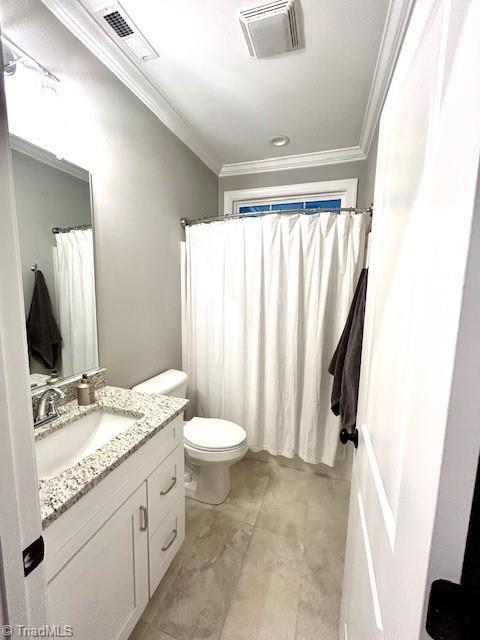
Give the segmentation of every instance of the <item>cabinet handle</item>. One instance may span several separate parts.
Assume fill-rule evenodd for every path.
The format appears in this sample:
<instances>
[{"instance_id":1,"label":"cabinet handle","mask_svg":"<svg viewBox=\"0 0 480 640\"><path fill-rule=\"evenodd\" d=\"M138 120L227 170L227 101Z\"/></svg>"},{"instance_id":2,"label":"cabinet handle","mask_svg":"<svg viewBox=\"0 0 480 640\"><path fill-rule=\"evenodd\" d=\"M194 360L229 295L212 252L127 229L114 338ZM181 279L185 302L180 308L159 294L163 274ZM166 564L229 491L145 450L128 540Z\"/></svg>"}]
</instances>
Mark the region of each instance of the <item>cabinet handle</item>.
<instances>
[{"instance_id":1,"label":"cabinet handle","mask_svg":"<svg viewBox=\"0 0 480 640\"><path fill-rule=\"evenodd\" d=\"M148 527L148 511L146 506L142 505L138 508L140 508L141 520L140 530L142 531L146 531Z\"/></svg>"},{"instance_id":2,"label":"cabinet handle","mask_svg":"<svg viewBox=\"0 0 480 640\"><path fill-rule=\"evenodd\" d=\"M170 539L161 549L163 551L165 551L169 549L174 542L177 537L177 529L173 529L175 530L172 530L172 535Z\"/></svg>"},{"instance_id":3,"label":"cabinet handle","mask_svg":"<svg viewBox=\"0 0 480 640\"><path fill-rule=\"evenodd\" d=\"M170 485L164 490L160 492L160 495L163 496L167 495L171 490L173 490L176 485L177 481L177 478L172 476Z\"/></svg>"}]
</instances>

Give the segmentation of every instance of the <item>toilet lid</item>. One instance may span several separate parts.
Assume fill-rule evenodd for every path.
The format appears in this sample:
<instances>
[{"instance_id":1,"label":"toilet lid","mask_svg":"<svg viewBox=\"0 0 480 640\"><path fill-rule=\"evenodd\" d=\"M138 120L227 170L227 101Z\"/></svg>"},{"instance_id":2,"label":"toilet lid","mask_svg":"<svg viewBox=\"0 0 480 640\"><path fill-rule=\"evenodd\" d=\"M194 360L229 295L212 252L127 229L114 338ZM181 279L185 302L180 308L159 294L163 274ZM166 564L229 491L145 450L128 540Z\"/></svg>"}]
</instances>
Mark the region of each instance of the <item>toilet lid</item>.
<instances>
[{"instance_id":1,"label":"toilet lid","mask_svg":"<svg viewBox=\"0 0 480 640\"><path fill-rule=\"evenodd\" d=\"M184 436L186 443L198 449L207 450L223 450L235 448L244 443L246 436L245 430L240 426L233 422L221 419L196 417L184 424Z\"/></svg>"}]
</instances>

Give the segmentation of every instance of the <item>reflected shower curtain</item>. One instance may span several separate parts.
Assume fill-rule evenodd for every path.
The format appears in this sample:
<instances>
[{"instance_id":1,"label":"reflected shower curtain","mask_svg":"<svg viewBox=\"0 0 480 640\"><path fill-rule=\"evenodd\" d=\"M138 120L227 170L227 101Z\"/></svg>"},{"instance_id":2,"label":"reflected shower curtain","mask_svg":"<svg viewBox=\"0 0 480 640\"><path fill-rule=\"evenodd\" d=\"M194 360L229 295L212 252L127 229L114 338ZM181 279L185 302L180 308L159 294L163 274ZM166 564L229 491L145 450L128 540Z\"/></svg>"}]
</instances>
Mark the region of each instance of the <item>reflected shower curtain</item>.
<instances>
[{"instance_id":1,"label":"reflected shower curtain","mask_svg":"<svg viewBox=\"0 0 480 640\"><path fill-rule=\"evenodd\" d=\"M96 314L94 266L93 239L92 229L87 229L55 234L56 246L53 250L54 256L54 267L57 310L62 338L62 371L64 377L94 368L98 366L98 352Z\"/></svg>"},{"instance_id":2,"label":"reflected shower curtain","mask_svg":"<svg viewBox=\"0 0 480 640\"><path fill-rule=\"evenodd\" d=\"M184 365L189 376L189 393L196 415L229 419L245 427L249 449L289 457L298 456L308 463L322 463L333 466L336 456L340 421L330 412L331 377L328 373L328 366L343 328L363 262L369 215L335 214L322 213L313 215L271 215L218 222L187 227L184 296Z\"/></svg>"}]
</instances>

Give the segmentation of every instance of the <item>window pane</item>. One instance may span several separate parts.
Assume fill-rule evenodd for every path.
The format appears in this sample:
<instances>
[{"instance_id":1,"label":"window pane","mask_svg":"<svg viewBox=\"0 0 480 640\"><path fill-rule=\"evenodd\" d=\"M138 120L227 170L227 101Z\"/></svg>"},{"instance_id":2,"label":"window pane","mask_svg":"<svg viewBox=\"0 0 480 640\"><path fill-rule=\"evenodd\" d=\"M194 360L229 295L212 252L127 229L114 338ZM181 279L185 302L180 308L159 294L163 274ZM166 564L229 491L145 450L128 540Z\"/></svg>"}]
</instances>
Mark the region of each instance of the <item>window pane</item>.
<instances>
[{"instance_id":1,"label":"window pane","mask_svg":"<svg viewBox=\"0 0 480 640\"><path fill-rule=\"evenodd\" d=\"M272 204L272 210L288 210L303 209L304 207L304 203L302 202L294 202L292 203L284 203Z\"/></svg>"},{"instance_id":2,"label":"window pane","mask_svg":"<svg viewBox=\"0 0 480 640\"><path fill-rule=\"evenodd\" d=\"M333 199L331 200L326 200L306 202L306 209L319 208L341 208L341 199Z\"/></svg>"},{"instance_id":3,"label":"window pane","mask_svg":"<svg viewBox=\"0 0 480 640\"><path fill-rule=\"evenodd\" d=\"M267 204L263 205L253 206L243 206L239 207L239 213L255 213L272 210L271 209L271 205Z\"/></svg>"}]
</instances>

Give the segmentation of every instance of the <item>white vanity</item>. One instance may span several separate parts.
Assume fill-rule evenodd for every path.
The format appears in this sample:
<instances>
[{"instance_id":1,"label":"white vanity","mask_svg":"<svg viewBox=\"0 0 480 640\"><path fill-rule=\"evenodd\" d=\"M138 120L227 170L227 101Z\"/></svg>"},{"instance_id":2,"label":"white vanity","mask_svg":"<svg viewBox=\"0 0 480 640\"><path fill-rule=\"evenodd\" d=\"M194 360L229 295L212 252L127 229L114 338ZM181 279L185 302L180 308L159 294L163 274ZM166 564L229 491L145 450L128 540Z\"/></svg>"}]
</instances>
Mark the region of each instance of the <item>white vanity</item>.
<instances>
[{"instance_id":1,"label":"white vanity","mask_svg":"<svg viewBox=\"0 0 480 640\"><path fill-rule=\"evenodd\" d=\"M71 626L76 640L126 640L184 540L185 518L183 428L183 411L187 402L178 398L148 395L111 387L98 390L98 402L88 407L78 407L74 401L61 407L61 417L37 431L36 438L45 547L45 568L48 585L49 624ZM55 457L55 450L70 457L78 450L87 453L71 466L61 466L70 463ZM55 446L66 434L75 447ZM90 443L96 439L102 445L92 451ZM106 439L109 428L114 435Z\"/></svg>"}]
</instances>

